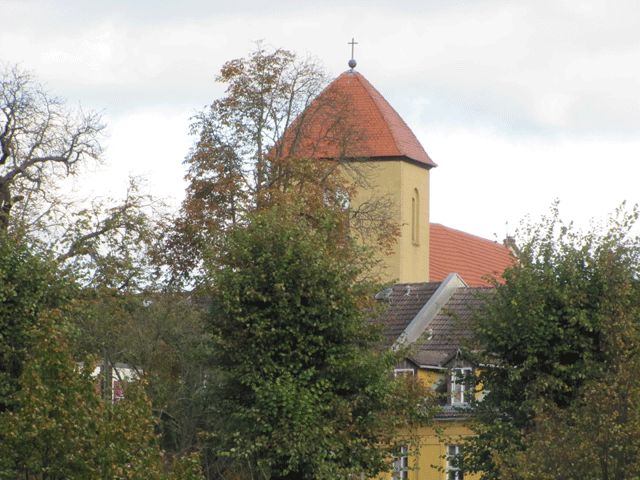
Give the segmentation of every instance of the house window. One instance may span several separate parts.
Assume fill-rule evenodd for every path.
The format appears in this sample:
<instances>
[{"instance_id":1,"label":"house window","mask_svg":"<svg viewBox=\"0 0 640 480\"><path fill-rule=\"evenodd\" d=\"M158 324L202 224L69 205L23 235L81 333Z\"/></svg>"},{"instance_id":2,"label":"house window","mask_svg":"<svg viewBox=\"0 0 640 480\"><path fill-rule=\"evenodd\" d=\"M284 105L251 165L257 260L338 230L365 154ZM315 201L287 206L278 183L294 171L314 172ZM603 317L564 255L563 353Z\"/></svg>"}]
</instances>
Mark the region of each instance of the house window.
<instances>
[{"instance_id":1,"label":"house window","mask_svg":"<svg viewBox=\"0 0 640 480\"><path fill-rule=\"evenodd\" d=\"M462 453L460 445L447 445L447 480L464 480L464 474L461 468L461 455Z\"/></svg>"},{"instance_id":2,"label":"house window","mask_svg":"<svg viewBox=\"0 0 640 480\"><path fill-rule=\"evenodd\" d=\"M407 480L409 468L408 463L408 449L405 445L400 448L399 454L396 458L393 463L393 474L392 476L393 480Z\"/></svg>"},{"instance_id":3,"label":"house window","mask_svg":"<svg viewBox=\"0 0 640 480\"><path fill-rule=\"evenodd\" d=\"M419 193L417 189L414 189L412 200L411 220L412 234L412 241L413 245L419 245L420 241L420 206Z\"/></svg>"},{"instance_id":4,"label":"house window","mask_svg":"<svg viewBox=\"0 0 640 480\"><path fill-rule=\"evenodd\" d=\"M413 376L416 374L415 373L414 369L410 368L395 368L394 371L394 377L407 376Z\"/></svg>"},{"instance_id":5,"label":"house window","mask_svg":"<svg viewBox=\"0 0 640 480\"><path fill-rule=\"evenodd\" d=\"M450 401L451 405L463 405L468 403L472 400L473 388L469 385L469 381L472 371L471 367L467 367L463 368L454 368L451 370L450 383Z\"/></svg>"}]
</instances>

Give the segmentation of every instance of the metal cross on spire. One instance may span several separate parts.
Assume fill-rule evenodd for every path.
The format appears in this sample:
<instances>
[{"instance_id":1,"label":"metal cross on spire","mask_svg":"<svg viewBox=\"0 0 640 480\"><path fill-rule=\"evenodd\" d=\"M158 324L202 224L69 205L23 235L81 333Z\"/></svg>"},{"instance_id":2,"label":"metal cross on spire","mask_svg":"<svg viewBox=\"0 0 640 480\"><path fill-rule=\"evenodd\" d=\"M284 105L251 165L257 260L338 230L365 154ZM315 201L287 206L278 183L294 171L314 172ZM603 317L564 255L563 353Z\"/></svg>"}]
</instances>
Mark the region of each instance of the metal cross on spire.
<instances>
[{"instance_id":1,"label":"metal cross on spire","mask_svg":"<svg viewBox=\"0 0 640 480\"><path fill-rule=\"evenodd\" d=\"M348 63L348 65L351 69L352 70L354 69L357 63L354 57L354 48L357 43L359 42L355 42L353 36L351 42L348 42L348 45L351 45L351 58Z\"/></svg>"}]
</instances>

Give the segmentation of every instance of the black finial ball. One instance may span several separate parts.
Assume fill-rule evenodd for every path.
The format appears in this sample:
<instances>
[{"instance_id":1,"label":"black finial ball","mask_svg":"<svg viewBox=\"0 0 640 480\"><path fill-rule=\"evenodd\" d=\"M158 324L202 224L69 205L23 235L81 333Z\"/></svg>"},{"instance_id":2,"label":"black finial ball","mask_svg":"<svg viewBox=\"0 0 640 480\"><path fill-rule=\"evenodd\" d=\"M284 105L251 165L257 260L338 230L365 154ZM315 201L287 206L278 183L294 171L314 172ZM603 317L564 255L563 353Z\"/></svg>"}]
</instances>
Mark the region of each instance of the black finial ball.
<instances>
[{"instance_id":1,"label":"black finial ball","mask_svg":"<svg viewBox=\"0 0 640 480\"><path fill-rule=\"evenodd\" d=\"M355 68L357 64L355 58L354 60L353 58L349 60L348 65L351 69Z\"/></svg>"}]
</instances>

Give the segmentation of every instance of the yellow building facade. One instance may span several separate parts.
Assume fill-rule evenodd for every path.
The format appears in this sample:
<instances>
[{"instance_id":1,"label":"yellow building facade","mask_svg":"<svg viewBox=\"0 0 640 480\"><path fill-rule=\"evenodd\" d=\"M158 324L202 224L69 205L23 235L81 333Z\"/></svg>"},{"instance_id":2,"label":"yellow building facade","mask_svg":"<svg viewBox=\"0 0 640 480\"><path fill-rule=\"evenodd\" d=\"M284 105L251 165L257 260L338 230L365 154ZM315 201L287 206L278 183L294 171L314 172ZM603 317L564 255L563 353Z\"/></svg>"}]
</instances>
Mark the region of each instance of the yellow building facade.
<instances>
[{"instance_id":1,"label":"yellow building facade","mask_svg":"<svg viewBox=\"0 0 640 480\"><path fill-rule=\"evenodd\" d=\"M407 450L406 472L398 467L402 464L402 460L394 462L395 471L387 475L388 479L409 480L477 480L480 476L461 473L453 464L451 457L461 452L460 444L464 438L473 435L473 431L468 427L466 419L462 416L456 419L442 415L434 419L432 426L419 428L417 432L413 432L409 437L414 444ZM418 370L415 374L428 385L440 384L448 382L449 370L438 371Z\"/></svg>"},{"instance_id":2,"label":"yellow building facade","mask_svg":"<svg viewBox=\"0 0 640 480\"><path fill-rule=\"evenodd\" d=\"M365 169L361 169L367 174L367 187L360 187L351 202L355 209L366 203L388 203L387 214L390 220L396 224L399 230L399 234L390 252L379 252L381 266L380 277L387 282L415 283L429 281L429 170L421 165L398 158L368 161Z\"/></svg>"}]
</instances>

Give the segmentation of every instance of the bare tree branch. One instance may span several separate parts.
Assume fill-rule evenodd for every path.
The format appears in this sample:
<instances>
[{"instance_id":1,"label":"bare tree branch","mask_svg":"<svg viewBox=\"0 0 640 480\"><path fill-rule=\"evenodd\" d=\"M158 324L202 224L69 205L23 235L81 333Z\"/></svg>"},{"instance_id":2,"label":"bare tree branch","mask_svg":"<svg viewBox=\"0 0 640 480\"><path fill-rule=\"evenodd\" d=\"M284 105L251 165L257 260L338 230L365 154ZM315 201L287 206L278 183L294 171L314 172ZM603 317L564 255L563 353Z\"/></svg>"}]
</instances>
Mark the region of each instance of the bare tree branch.
<instances>
[{"instance_id":1,"label":"bare tree branch","mask_svg":"<svg viewBox=\"0 0 640 480\"><path fill-rule=\"evenodd\" d=\"M19 199L30 198L32 208L39 200L43 200L45 192L58 180L75 173L77 166L90 160L97 160L101 153L100 136L104 127L98 114L69 110L61 99L52 96L26 72L17 67L0 68L0 175L0 231L7 231L12 225L12 219L24 217L24 211L16 215L15 209L20 205ZM43 211L48 208L43 204Z\"/></svg>"}]
</instances>

